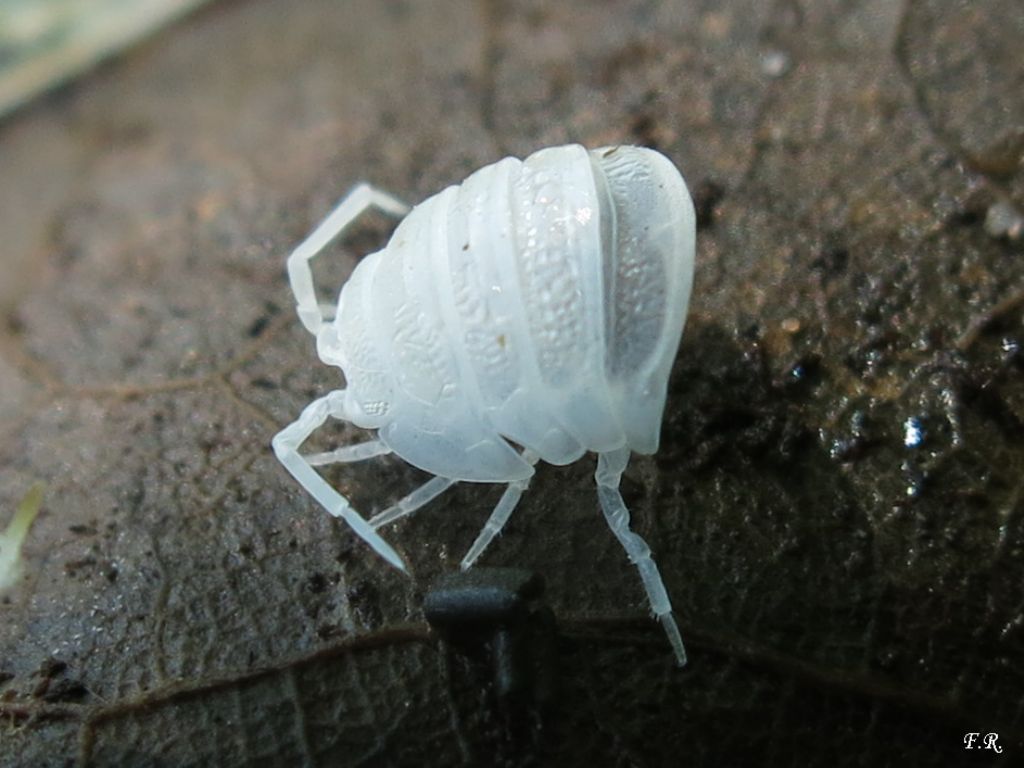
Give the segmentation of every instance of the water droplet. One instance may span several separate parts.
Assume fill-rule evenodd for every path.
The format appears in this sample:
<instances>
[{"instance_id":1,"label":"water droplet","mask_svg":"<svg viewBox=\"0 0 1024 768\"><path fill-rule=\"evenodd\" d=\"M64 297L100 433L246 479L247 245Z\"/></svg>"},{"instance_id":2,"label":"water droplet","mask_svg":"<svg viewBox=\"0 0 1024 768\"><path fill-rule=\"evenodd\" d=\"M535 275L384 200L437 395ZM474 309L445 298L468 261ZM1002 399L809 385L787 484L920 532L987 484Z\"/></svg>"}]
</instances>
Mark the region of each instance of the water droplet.
<instances>
[{"instance_id":1,"label":"water droplet","mask_svg":"<svg viewBox=\"0 0 1024 768\"><path fill-rule=\"evenodd\" d=\"M904 446L910 448L915 448L921 445L925 437L925 431L921 420L917 417L909 417L904 424Z\"/></svg>"}]
</instances>

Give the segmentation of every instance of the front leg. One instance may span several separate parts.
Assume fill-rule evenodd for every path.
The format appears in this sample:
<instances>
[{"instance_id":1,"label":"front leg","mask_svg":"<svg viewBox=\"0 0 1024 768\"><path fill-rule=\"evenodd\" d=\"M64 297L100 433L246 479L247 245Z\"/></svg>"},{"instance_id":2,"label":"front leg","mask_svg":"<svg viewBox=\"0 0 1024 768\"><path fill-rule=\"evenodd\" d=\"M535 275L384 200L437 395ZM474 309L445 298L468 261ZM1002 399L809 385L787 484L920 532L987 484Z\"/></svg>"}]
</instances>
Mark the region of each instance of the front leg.
<instances>
[{"instance_id":1,"label":"front leg","mask_svg":"<svg viewBox=\"0 0 1024 768\"><path fill-rule=\"evenodd\" d=\"M351 528L379 554L395 567L407 574L407 570L401 557L373 528L367 521L352 508L347 499L330 486L314 469L307 459L298 453L299 446L330 416L342 419L344 412L344 390L336 390L316 400L306 407L298 419L280 432L274 437L272 443L275 454L281 463L306 491L316 499L331 515L342 518Z\"/></svg>"},{"instance_id":2,"label":"front leg","mask_svg":"<svg viewBox=\"0 0 1024 768\"><path fill-rule=\"evenodd\" d=\"M290 284L297 303L297 311L303 326L316 337L325 319L317 299L309 262L315 257L363 213L373 207L396 218L402 218L410 211L410 207L394 196L364 183L353 188L306 239L296 247L287 260L287 267Z\"/></svg>"}]
</instances>

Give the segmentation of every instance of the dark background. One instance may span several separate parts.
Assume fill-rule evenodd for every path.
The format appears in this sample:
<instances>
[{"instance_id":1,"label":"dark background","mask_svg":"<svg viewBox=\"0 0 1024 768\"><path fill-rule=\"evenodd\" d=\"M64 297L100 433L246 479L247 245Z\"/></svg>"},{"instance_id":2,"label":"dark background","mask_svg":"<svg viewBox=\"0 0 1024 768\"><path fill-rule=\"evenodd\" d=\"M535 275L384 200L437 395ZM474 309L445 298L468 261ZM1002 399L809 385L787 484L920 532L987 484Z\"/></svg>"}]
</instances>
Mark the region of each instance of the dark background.
<instances>
[{"instance_id":1,"label":"dark background","mask_svg":"<svg viewBox=\"0 0 1024 768\"><path fill-rule=\"evenodd\" d=\"M1018 0L811 2L305 2L219 2L0 124L0 517L4 521L34 481L45 482L44 506L25 546L26 578L0 601L0 765L452 765L665 766L782 765L1007 765L1020 760L1024 725L1024 248L1019 234L1024 197L1024 8ZM283 269L285 254L353 183L364 179L416 202L502 156L567 142L644 144L664 151L682 170L699 205L698 264L689 320L672 379L660 453L634 459L622 485L637 527L655 549L692 658L678 671L631 568L597 511L590 458L567 468L544 467L485 565L523 565L544 574L558 623L556 693L536 730L514 736L496 705L487 667L448 650L422 620L421 601L431 578L456 567L501 490L465 484L385 533L412 564L414 581L395 572L302 492L270 455L270 436L341 378L319 362L294 313ZM391 457L329 475L366 515L382 509L424 477ZM389 229L372 217L360 235L322 260L321 281L335 287ZM999 732L1002 756L963 750L966 731ZM357 440L343 428L324 439Z\"/></svg>"}]
</instances>

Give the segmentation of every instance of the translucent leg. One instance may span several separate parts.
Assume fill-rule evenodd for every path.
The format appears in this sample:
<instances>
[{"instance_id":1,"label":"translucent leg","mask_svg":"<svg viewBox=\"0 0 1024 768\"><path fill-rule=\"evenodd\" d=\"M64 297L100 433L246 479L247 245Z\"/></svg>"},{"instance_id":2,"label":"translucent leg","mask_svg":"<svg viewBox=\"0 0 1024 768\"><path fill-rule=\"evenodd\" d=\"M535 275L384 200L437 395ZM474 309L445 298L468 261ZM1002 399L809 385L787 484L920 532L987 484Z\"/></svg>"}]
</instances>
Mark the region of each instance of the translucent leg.
<instances>
[{"instance_id":1,"label":"translucent leg","mask_svg":"<svg viewBox=\"0 0 1024 768\"><path fill-rule=\"evenodd\" d=\"M680 667L686 664L686 654L680 634L672 613L671 604L658 569L651 555L650 549L643 539L629 529L630 515L618 490L622 474L628 462L630 452L627 447L613 451L599 454L597 470L595 476L600 504L609 526L624 548L631 562L637 567L652 610L662 624Z\"/></svg>"},{"instance_id":2,"label":"translucent leg","mask_svg":"<svg viewBox=\"0 0 1024 768\"><path fill-rule=\"evenodd\" d=\"M366 442L342 447L328 452L306 455L305 460L312 466L320 466L335 463L348 463L360 461L374 457L391 453L391 449L379 440L372 440Z\"/></svg>"},{"instance_id":3,"label":"translucent leg","mask_svg":"<svg viewBox=\"0 0 1024 768\"><path fill-rule=\"evenodd\" d=\"M275 436L272 443L276 456L293 477L331 514L342 519L379 554L401 571L407 572L404 563L398 553L377 534L366 520L351 507L347 499L330 486L313 468L307 459L298 453L299 446L330 416L340 417L343 412L344 392L338 390L316 400L304 409L298 419Z\"/></svg>"},{"instance_id":4,"label":"translucent leg","mask_svg":"<svg viewBox=\"0 0 1024 768\"><path fill-rule=\"evenodd\" d=\"M291 287L297 302L299 319L314 336L318 335L325 318L317 299L309 262L348 226L366 211L374 207L397 218L403 218L411 208L394 196L364 183L358 185L347 194L326 218L289 256L287 266Z\"/></svg>"},{"instance_id":5,"label":"translucent leg","mask_svg":"<svg viewBox=\"0 0 1024 768\"><path fill-rule=\"evenodd\" d=\"M497 535L501 532L517 505L523 493L528 487L530 479L509 483L505 491L476 539L459 565L462 570L468 570L483 553ZM538 461L539 457L530 451L524 451L523 458L533 465Z\"/></svg>"},{"instance_id":6,"label":"translucent leg","mask_svg":"<svg viewBox=\"0 0 1024 768\"><path fill-rule=\"evenodd\" d=\"M369 523L374 529L409 515L427 504L458 481L441 477L435 477L412 492L395 504L379 513L370 519Z\"/></svg>"}]
</instances>

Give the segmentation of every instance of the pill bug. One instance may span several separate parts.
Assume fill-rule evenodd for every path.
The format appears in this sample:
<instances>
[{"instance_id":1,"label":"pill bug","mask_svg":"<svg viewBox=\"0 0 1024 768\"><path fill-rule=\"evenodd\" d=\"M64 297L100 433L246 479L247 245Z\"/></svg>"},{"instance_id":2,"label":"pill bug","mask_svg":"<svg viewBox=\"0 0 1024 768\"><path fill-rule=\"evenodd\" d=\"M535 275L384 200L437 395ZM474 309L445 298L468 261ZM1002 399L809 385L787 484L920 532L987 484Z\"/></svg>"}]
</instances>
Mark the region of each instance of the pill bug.
<instances>
[{"instance_id":1,"label":"pill bug","mask_svg":"<svg viewBox=\"0 0 1024 768\"><path fill-rule=\"evenodd\" d=\"M288 274L302 324L315 336L320 360L343 369L347 385L316 400L272 440L275 453L286 469L330 513L345 520L375 551L404 572L403 560L375 529L413 512L459 481L501 483L507 488L460 566L468 569L505 525L540 461L565 466L589 451L599 454L595 476L600 506L609 526L639 570L652 610L664 626L680 665L686 656L663 583L646 542L629 528L629 513L617 488L632 451L647 455L657 451L668 377L684 325L693 276L696 217L686 185L671 161L653 150L622 145L591 150L569 145L540 150L524 160L504 158L411 208L393 196L363 183L354 189L288 258ZM316 472L315 466L361 460L391 452L435 477L368 521ZM309 262L360 215L373 207L402 219L385 248L362 259L343 287L335 309L318 304ZM373 440L322 453L301 456L297 449L329 416L378 433Z\"/></svg>"}]
</instances>

